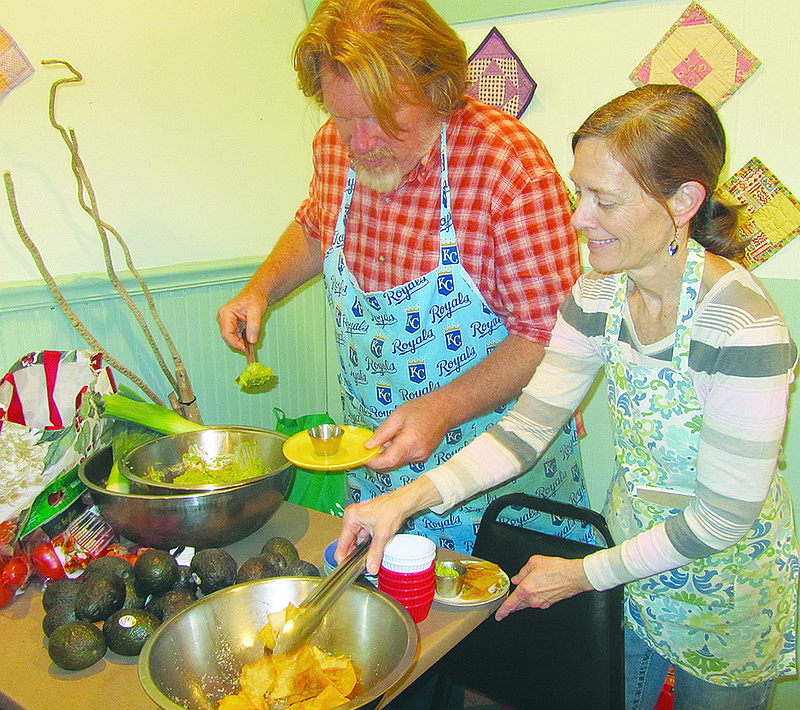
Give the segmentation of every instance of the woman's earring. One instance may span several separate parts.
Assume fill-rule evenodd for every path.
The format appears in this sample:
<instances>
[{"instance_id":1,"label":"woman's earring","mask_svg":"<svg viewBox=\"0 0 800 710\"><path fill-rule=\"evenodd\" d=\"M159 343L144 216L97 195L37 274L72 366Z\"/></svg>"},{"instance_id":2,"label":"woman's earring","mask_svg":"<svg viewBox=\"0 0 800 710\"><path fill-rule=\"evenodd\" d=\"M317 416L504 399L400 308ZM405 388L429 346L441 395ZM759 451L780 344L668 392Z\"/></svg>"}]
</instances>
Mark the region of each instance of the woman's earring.
<instances>
[{"instance_id":1,"label":"woman's earring","mask_svg":"<svg viewBox=\"0 0 800 710\"><path fill-rule=\"evenodd\" d=\"M668 244L668 253L670 257L675 256L679 249L679 242L678 240L677 229L672 241Z\"/></svg>"}]
</instances>

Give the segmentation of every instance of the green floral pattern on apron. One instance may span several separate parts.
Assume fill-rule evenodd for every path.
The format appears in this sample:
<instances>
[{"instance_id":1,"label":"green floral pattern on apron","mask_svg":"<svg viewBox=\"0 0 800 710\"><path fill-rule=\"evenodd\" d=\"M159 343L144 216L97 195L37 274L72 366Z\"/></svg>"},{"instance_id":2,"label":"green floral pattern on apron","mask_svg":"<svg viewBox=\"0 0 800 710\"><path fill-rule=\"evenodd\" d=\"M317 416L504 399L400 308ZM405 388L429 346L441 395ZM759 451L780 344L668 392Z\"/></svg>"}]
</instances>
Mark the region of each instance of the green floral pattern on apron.
<instances>
[{"instance_id":1,"label":"green floral pattern on apron","mask_svg":"<svg viewBox=\"0 0 800 710\"><path fill-rule=\"evenodd\" d=\"M701 678L720 685L753 684L795 672L797 584L798 561L789 492L782 477L776 472L760 515L747 535L731 548L679 568L626 585L625 618L637 634L668 659ZM652 368L627 360L619 344L628 280L625 274L619 275L616 292L608 313L603 347L617 466L604 510L613 534L618 543L678 514L680 510L644 501L635 494L639 486L694 492L697 475L695 467L702 420L702 408L688 370L691 331L704 265L704 248L690 240L676 327L671 364Z\"/></svg>"}]
</instances>

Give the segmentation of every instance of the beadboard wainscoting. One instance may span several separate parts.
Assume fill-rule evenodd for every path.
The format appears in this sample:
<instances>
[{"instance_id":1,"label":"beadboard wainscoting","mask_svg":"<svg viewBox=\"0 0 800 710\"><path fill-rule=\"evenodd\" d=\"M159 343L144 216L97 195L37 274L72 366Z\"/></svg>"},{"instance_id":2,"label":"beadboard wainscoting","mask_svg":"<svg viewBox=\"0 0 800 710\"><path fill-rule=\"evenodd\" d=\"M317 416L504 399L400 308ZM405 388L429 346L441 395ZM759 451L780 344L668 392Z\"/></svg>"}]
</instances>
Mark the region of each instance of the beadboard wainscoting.
<instances>
[{"instance_id":1,"label":"beadboard wainscoting","mask_svg":"<svg viewBox=\"0 0 800 710\"><path fill-rule=\"evenodd\" d=\"M244 394L233 381L245 366L245 357L230 350L220 338L215 316L219 307L236 295L259 265L255 260L241 260L232 262L193 264L142 273L161 317L185 365L205 423L246 425L275 428L274 406L291 416L329 411L336 418L341 406L336 381L337 363L322 282L317 278L269 311L257 351L260 362L273 368L278 383L266 393ZM105 276L94 275L59 279L59 287L78 318L109 353L144 380L153 391L165 401L170 387L132 314ZM90 349L69 322L43 283L19 283L0 288L0 367L5 373L15 361L29 352L44 349L60 350ZM123 283L144 315L170 368L173 364L169 351L150 316L140 286L131 276L122 276ZM131 384L127 379L115 372L117 381Z\"/></svg>"}]
</instances>

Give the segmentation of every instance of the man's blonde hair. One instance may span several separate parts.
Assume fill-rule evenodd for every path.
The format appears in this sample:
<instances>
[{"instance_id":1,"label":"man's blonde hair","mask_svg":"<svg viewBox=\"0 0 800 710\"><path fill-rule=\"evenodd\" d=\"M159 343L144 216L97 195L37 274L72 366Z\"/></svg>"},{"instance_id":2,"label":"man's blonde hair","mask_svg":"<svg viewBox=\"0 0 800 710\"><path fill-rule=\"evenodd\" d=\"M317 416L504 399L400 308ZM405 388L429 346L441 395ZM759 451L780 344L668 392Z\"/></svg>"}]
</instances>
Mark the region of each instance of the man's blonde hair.
<instances>
[{"instance_id":1,"label":"man's blonde hair","mask_svg":"<svg viewBox=\"0 0 800 710\"><path fill-rule=\"evenodd\" d=\"M399 131L394 115L401 104L412 103L428 107L433 114L446 118L464 104L467 86L467 57L465 44L425 0L322 0L307 26L295 43L293 59L300 89L322 106L321 71L326 68L352 79L382 127L390 133Z\"/></svg>"}]
</instances>

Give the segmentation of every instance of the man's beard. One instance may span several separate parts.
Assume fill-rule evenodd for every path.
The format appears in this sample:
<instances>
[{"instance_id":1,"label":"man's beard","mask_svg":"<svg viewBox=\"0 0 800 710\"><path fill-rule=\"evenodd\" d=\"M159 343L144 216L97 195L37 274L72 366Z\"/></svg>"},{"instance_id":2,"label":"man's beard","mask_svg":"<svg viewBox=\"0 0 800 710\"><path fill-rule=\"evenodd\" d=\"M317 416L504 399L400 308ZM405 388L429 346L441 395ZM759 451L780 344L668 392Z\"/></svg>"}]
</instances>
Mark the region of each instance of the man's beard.
<instances>
[{"instance_id":1,"label":"man's beard","mask_svg":"<svg viewBox=\"0 0 800 710\"><path fill-rule=\"evenodd\" d=\"M364 159L387 158L393 158L393 153L386 151L379 151L359 158L353 157L353 162L356 172L358 181L365 186L380 193L389 193L400 187L403 177L395 160L389 160L387 164L377 168L367 167L364 163Z\"/></svg>"}]
</instances>

